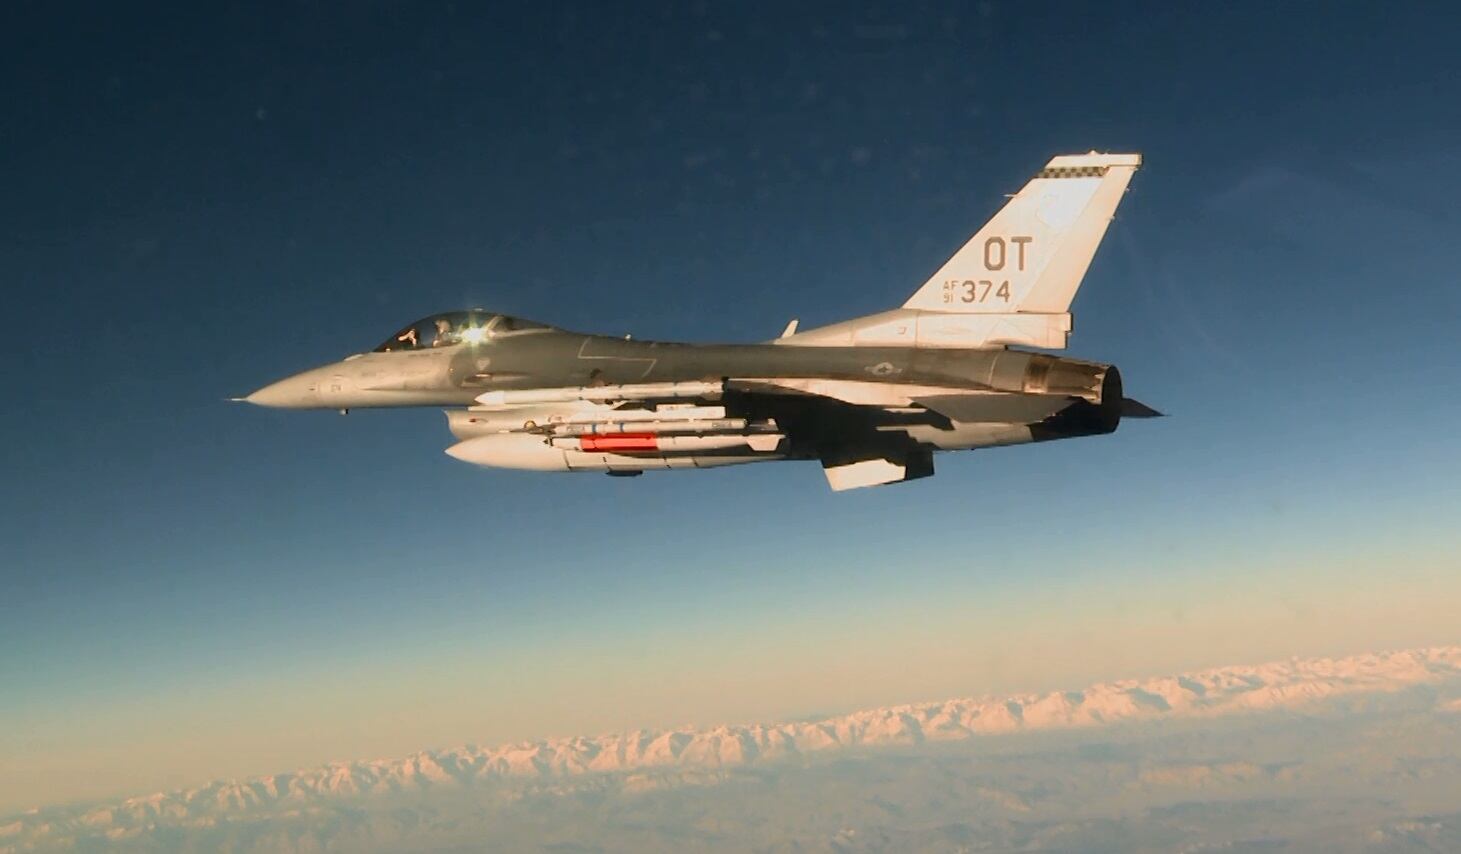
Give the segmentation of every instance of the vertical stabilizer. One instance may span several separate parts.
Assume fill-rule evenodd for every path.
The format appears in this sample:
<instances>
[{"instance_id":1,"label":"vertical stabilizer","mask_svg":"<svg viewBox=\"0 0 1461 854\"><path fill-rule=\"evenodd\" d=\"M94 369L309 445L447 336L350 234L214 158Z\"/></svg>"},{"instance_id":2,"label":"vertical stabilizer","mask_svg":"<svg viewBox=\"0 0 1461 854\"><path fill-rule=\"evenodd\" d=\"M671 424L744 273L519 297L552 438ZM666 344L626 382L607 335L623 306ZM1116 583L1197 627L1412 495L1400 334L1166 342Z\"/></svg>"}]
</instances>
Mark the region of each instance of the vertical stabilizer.
<instances>
[{"instance_id":1,"label":"vertical stabilizer","mask_svg":"<svg viewBox=\"0 0 1461 854\"><path fill-rule=\"evenodd\" d=\"M783 337L775 343L791 346L896 346L964 348L1021 345L1054 349L1065 348L1073 323L1068 309L1135 171L1141 166L1140 154L1091 154L1055 156L900 308Z\"/></svg>"},{"instance_id":2,"label":"vertical stabilizer","mask_svg":"<svg viewBox=\"0 0 1461 854\"><path fill-rule=\"evenodd\" d=\"M1052 314L1066 313L1130 180L1142 161L1138 154L1093 154L1056 156L910 298L903 308L938 312L992 314L1025 313Z\"/></svg>"}]
</instances>

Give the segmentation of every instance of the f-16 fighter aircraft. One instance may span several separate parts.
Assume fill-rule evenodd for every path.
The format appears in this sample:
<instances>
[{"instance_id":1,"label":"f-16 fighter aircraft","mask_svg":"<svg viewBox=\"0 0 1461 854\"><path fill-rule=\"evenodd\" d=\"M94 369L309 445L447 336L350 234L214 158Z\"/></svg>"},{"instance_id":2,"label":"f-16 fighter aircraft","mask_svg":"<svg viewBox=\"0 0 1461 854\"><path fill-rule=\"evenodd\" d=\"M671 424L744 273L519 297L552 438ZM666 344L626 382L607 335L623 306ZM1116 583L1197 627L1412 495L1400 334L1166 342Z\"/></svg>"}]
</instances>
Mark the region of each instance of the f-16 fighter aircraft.
<instances>
[{"instance_id":1,"label":"f-16 fighter aircraft","mask_svg":"<svg viewBox=\"0 0 1461 854\"><path fill-rule=\"evenodd\" d=\"M577 333L484 310L455 311L427 317L390 336L374 350L286 378L242 399L267 407L349 409L370 407L443 406L456 442L447 454L477 465L548 471L589 471L620 475L779 460L819 460L833 490L899 482L933 475L933 451L973 449L1111 433L1123 418L1159 414L1125 397L1117 368L1017 348L1064 349L1072 327L1071 303L1141 157L1094 153L1055 157L899 308L801 332L794 319L777 340L754 344L683 344Z\"/></svg>"}]
</instances>

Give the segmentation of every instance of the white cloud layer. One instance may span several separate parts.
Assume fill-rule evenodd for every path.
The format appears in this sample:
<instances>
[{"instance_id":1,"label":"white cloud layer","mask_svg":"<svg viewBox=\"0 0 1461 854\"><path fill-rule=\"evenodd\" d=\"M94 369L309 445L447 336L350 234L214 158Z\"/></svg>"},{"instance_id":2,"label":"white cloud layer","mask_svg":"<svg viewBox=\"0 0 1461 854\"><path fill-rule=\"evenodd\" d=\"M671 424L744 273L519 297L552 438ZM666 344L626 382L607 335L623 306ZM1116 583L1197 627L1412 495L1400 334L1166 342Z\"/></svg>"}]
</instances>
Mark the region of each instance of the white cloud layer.
<instances>
[{"instance_id":1,"label":"white cloud layer","mask_svg":"<svg viewBox=\"0 0 1461 854\"><path fill-rule=\"evenodd\" d=\"M350 762L102 804L50 807L0 820L0 853L62 849L300 851L329 850L658 850L763 848L773 850L1159 849L1295 844L1346 850L1461 850L1461 646L1222 668L1176 676L1104 683L1079 691L894 706L812 721L633 733L420 752L404 759Z\"/></svg>"}]
</instances>

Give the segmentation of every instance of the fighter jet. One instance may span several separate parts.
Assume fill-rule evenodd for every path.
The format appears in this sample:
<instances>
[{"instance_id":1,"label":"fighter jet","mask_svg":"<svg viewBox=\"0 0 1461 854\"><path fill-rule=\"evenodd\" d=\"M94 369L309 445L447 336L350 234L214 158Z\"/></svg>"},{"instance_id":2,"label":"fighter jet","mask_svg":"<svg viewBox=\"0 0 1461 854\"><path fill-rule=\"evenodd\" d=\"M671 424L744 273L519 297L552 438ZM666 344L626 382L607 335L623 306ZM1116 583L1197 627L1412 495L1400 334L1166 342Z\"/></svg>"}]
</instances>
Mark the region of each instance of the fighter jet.
<instances>
[{"instance_id":1,"label":"fighter jet","mask_svg":"<svg viewBox=\"0 0 1461 854\"><path fill-rule=\"evenodd\" d=\"M477 308L424 317L393 334L373 350L283 379L241 399L260 406L305 409L442 406L456 442L445 453L465 462L490 467L635 475L651 470L694 469L765 461L818 460L833 491L892 483L932 476L934 451L975 449L1112 433L1123 418L1160 414L1124 396L1118 368L1030 350L1064 350L1073 326L1070 305L1140 161L1140 155L1093 153L1054 157L899 308L801 332L793 319L776 340L749 344L685 344L578 333Z\"/></svg>"}]
</instances>

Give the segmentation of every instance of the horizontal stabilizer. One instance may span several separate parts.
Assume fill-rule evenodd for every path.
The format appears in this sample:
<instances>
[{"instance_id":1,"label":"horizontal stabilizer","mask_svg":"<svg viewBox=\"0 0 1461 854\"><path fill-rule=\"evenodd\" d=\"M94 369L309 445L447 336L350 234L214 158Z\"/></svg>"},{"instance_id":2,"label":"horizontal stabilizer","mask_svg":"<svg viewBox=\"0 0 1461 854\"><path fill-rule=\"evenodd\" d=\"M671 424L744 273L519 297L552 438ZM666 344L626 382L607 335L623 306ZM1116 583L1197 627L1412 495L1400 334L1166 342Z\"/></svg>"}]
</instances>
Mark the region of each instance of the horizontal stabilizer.
<instances>
[{"instance_id":1,"label":"horizontal stabilizer","mask_svg":"<svg viewBox=\"0 0 1461 854\"><path fill-rule=\"evenodd\" d=\"M1121 417L1126 418L1147 418L1164 417L1164 413L1158 411L1136 400L1129 398L1123 398L1121 405Z\"/></svg>"}]
</instances>

